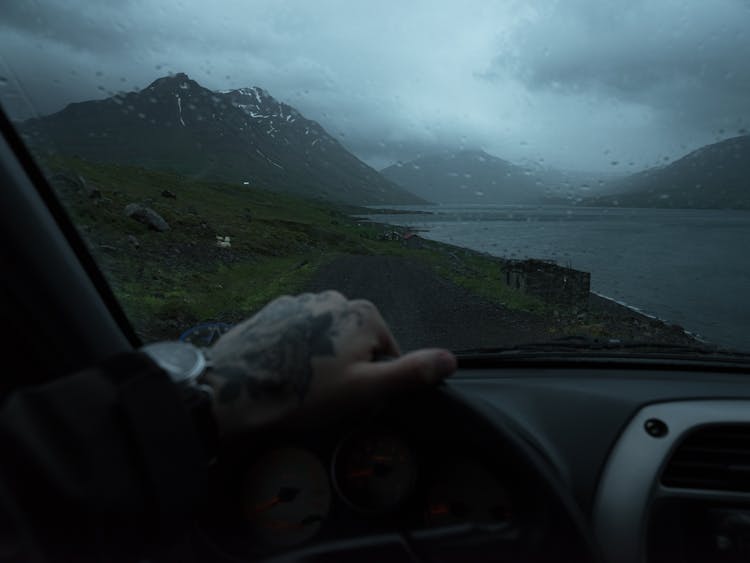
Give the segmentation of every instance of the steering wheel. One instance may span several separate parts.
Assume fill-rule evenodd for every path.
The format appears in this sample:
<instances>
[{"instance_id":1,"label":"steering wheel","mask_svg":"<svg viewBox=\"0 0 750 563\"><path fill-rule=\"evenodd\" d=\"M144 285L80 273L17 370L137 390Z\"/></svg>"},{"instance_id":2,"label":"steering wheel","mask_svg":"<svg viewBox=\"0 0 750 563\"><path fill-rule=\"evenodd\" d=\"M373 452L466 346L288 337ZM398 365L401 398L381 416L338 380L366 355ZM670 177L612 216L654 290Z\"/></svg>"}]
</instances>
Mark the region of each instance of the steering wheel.
<instances>
[{"instance_id":1,"label":"steering wheel","mask_svg":"<svg viewBox=\"0 0 750 563\"><path fill-rule=\"evenodd\" d=\"M384 530L381 525L374 532L338 538L336 534L323 541L281 552L238 555L221 545L222 539L214 537L203 543L201 551L206 560L234 562L254 560L266 563L348 561L367 562L500 561L529 562L556 561L594 562L600 560L595 541L582 513L555 468L512 423L492 406L482 400L462 394L460 390L445 384L433 390L403 397L379 408L378 412L315 433L341 434L341 428L366 427L398 429L416 443L429 443L428 449L447 452L445 456L438 456L439 474L459 471L455 446L481 458L502 479L516 505L513 525L473 521L451 522L447 525L411 528L394 525L396 529ZM478 483L466 483L466 487L482 487ZM273 441L278 442L279 436L274 434Z\"/></svg>"}]
</instances>

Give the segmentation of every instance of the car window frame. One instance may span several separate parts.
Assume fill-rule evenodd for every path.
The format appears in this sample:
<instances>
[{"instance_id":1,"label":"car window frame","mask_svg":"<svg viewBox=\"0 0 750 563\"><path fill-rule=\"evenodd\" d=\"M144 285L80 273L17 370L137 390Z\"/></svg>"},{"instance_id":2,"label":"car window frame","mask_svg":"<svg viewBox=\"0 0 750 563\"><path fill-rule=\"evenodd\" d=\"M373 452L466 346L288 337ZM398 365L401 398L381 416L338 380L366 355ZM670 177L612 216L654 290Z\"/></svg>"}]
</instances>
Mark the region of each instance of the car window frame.
<instances>
[{"instance_id":1,"label":"car window frame","mask_svg":"<svg viewBox=\"0 0 750 563\"><path fill-rule=\"evenodd\" d=\"M26 301L40 300L47 305L39 322L50 322L54 327L61 343L84 365L100 361L116 353L131 350L142 343L86 244L31 153L5 112L0 105L0 180L2 187L0 198L0 227L6 248L23 258L11 274L17 277L24 292L30 291L32 287L43 287L43 295L23 295ZM28 284L29 290L23 289L23 281Z\"/></svg>"}]
</instances>

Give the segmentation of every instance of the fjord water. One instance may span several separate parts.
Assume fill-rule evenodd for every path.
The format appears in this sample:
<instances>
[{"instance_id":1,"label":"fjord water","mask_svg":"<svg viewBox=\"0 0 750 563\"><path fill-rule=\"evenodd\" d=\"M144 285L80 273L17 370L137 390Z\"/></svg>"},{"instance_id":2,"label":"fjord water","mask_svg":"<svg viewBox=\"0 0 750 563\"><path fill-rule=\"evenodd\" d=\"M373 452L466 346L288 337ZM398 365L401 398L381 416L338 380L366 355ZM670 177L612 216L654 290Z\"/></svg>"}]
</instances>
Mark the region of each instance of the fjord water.
<instances>
[{"instance_id":1,"label":"fjord water","mask_svg":"<svg viewBox=\"0 0 750 563\"><path fill-rule=\"evenodd\" d=\"M679 325L712 343L750 352L750 212L729 210L686 210L565 207L555 206L466 206L401 206L399 212L425 211L431 214L393 214L368 216L374 221L406 226L423 230L420 236L508 258L520 259L529 258L546 259L591 273L592 291L634 307L645 313Z\"/></svg>"}]
</instances>

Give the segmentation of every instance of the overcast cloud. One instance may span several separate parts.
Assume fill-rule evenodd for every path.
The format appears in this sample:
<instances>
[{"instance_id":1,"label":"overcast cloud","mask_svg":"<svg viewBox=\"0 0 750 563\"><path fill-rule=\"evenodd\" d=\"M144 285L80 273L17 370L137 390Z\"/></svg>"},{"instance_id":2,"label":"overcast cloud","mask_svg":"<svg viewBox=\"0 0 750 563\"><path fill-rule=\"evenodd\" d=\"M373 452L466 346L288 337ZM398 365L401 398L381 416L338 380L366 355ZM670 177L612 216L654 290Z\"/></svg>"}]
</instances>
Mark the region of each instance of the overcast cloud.
<instances>
[{"instance_id":1,"label":"overcast cloud","mask_svg":"<svg viewBox=\"0 0 750 563\"><path fill-rule=\"evenodd\" d=\"M478 1L401 0L231 1L62 0L52 1L4 0L0 11L0 74L5 80L3 102L16 117L56 111L73 101L105 97L108 93L141 88L168 72L185 72L209 89L221 89L257 85L318 121L353 152L376 168L439 150L477 148L514 161L533 160L564 168L632 171L679 156L702 145L750 129L750 2L746 0L600 0Z\"/></svg>"}]
</instances>

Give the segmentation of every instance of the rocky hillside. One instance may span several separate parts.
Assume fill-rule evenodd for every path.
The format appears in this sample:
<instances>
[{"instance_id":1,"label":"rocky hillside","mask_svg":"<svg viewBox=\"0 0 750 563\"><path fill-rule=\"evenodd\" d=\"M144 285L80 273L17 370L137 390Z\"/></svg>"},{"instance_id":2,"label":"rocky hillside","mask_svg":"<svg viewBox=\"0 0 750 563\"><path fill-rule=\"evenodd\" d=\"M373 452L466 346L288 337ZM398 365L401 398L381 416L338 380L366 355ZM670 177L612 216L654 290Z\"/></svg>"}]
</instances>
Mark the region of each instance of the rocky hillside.
<instances>
[{"instance_id":1,"label":"rocky hillside","mask_svg":"<svg viewBox=\"0 0 750 563\"><path fill-rule=\"evenodd\" d=\"M423 203L422 199L393 184L349 152L316 122L305 118L296 109L275 99L266 91L257 87L219 92L209 91L183 73L158 79L141 91L119 94L103 100L75 103L52 115L25 122L22 127L32 145L46 149L50 144L56 152L98 161L145 166L150 168L174 171L196 179L214 179L313 198L359 205Z\"/></svg>"},{"instance_id":2,"label":"rocky hillside","mask_svg":"<svg viewBox=\"0 0 750 563\"><path fill-rule=\"evenodd\" d=\"M750 136L744 135L705 146L664 167L650 169L628 177L620 183L616 194L587 200L583 203L591 205L638 207L693 208L750 209Z\"/></svg>"}]
</instances>

